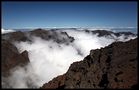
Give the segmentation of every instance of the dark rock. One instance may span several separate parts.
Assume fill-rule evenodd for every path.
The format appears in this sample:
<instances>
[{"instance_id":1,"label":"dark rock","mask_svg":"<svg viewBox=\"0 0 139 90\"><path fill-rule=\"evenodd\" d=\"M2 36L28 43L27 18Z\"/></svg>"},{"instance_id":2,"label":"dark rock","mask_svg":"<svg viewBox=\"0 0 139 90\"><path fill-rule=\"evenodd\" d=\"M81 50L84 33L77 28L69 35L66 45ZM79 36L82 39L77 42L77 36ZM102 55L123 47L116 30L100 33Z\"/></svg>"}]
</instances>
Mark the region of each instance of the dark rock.
<instances>
[{"instance_id":1,"label":"dark rock","mask_svg":"<svg viewBox=\"0 0 139 90\"><path fill-rule=\"evenodd\" d=\"M113 32L112 31L100 30L95 30L91 32L94 34L98 34L99 38L101 36L107 36L113 34Z\"/></svg>"},{"instance_id":2,"label":"dark rock","mask_svg":"<svg viewBox=\"0 0 139 90\"><path fill-rule=\"evenodd\" d=\"M68 44L74 41L74 38L70 36L65 32L60 32L56 30L46 30L40 29L36 29L32 31L30 31L30 35L33 36L41 37L43 39L48 40L52 40L58 43L63 43Z\"/></svg>"},{"instance_id":3,"label":"dark rock","mask_svg":"<svg viewBox=\"0 0 139 90\"><path fill-rule=\"evenodd\" d=\"M93 50L90 51L90 55L86 56L83 61L77 62L75 62L70 66L68 71L63 75L59 76L55 78L51 81L43 85L42 89L45 88L99 88L133 88L137 86L137 39L133 40L131 40L127 42L116 42L104 48ZM29 62L28 53L29 52L25 51L21 53L19 53L17 49L12 43L12 42L19 41L27 41L31 42L31 38L32 36L36 36L46 40L52 40L60 44L63 43L67 45L74 41L74 37L69 36L66 32L62 31L54 30L49 31L42 29L37 29L32 31L26 32L22 32L20 31L3 34L2 35L2 77L6 77L10 75L9 74L10 70L18 66L25 66ZM85 30L86 34L91 32L94 34L98 33L99 37L113 34L117 36L119 36L123 34L128 36L129 35L135 35L129 32L123 32L115 33L110 31L102 30L91 31ZM78 51L79 54L82 55L79 50Z\"/></svg>"},{"instance_id":4,"label":"dark rock","mask_svg":"<svg viewBox=\"0 0 139 90\"><path fill-rule=\"evenodd\" d=\"M25 51L21 53L19 53L16 47L12 44L6 40L2 39L2 62L1 60L2 64L2 76L8 76L9 75L9 71L17 66L23 66L27 64L29 62L28 53L29 52Z\"/></svg>"},{"instance_id":5,"label":"dark rock","mask_svg":"<svg viewBox=\"0 0 139 90\"><path fill-rule=\"evenodd\" d=\"M113 33L117 36L119 36L123 34L126 35L134 35L132 36L136 35L130 32L120 32L118 33Z\"/></svg>"},{"instance_id":6,"label":"dark rock","mask_svg":"<svg viewBox=\"0 0 139 90\"><path fill-rule=\"evenodd\" d=\"M26 41L33 42L31 40L33 36L39 37L46 40L53 40L54 42L67 44L67 45L74 41L74 38L70 36L65 32L63 32L55 30L46 30L42 29L38 28L40 29L36 29L32 31L21 32L21 31L14 32L3 34L2 35L2 39L4 39L10 42L12 42L19 41L17 42L24 41L25 42Z\"/></svg>"},{"instance_id":7,"label":"dark rock","mask_svg":"<svg viewBox=\"0 0 139 90\"><path fill-rule=\"evenodd\" d=\"M84 31L88 33L91 32L93 33L91 34L98 34L99 37L106 36L112 36L112 34L118 37L121 35L129 36L129 35L133 36L137 36L136 35L130 32L117 32L115 33L111 31L103 30L96 30L92 31L86 30ZM126 38L127 38L127 37L126 36Z\"/></svg>"},{"instance_id":8,"label":"dark rock","mask_svg":"<svg viewBox=\"0 0 139 90\"><path fill-rule=\"evenodd\" d=\"M41 88L41 89L45 88L46 89L63 89L64 87L65 75L60 75L62 76L59 76L55 78L51 81L46 84L44 84Z\"/></svg>"},{"instance_id":9,"label":"dark rock","mask_svg":"<svg viewBox=\"0 0 139 90\"><path fill-rule=\"evenodd\" d=\"M137 83L138 78L137 73L137 39L136 39L125 42L116 42L104 48L93 50L90 51L90 55L89 55L83 59L85 60L79 62L75 62L72 64L71 65L68 70L64 75L64 80L62 86L55 88L71 88L69 89L78 88L78 89L85 88L98 89L105 88L114 89L118 88L123 89L133 88L137 87L138 81ZM58 77L43 85L42 89L45 89L45 87L50 88L52 88L54 84L54 86L58 86L56 81L60 77ZM50 84L52 83L53 81L53 84Z\"/></svg>"},{"instance_id":10,"label":"dark rock","mask_svg":"<svg viewBox=\"0 0 139 90\"><path fill-rule=\"evenodd\" d=\"M9 42L20 41L31 41L26 35L24 32L18 31L17 32L13 32L4 34L2 34L2 39L8 40Z\"/></svg>"}]
</instances>

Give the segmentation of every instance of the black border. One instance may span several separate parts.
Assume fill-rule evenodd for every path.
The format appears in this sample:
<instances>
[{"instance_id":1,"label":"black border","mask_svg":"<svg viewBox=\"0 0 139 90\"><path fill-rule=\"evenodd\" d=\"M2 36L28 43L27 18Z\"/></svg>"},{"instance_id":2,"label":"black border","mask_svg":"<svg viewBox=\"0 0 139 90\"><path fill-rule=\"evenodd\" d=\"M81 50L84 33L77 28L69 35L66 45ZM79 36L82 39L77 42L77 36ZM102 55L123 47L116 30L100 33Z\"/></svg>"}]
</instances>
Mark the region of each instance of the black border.
<instances>
[{"instance_id":1,"label":"black border","mask_svg":"<svg viewBox=\"0 0 139 90\"><path fill-rule=\"evenodd\" d=\"M1 8L2 8L2 2L95 2L93 1L98 2L108 2L106 1L112 2L116 2L114 1L119 2L137 2L137 6L139 9L138 4L138 0L1 0L0 5L1 3ZM138 85L134 88L136 89L137 88L138 90L139 83L137 83ZM139 61L138 63L138 70L139 70ZM2 9L1 9L1 13L2 13ZM137 30L137 34L138 36L138 32ZM138 82L139 81L139 77L138 78ZM138 75L139 76L139 71L138 74ZM138 10L137 13L138 15ZM2 36L1 39L2 41ZM2 85L1 88L2 90ZM125 90L127 90L126 88ZM1 17L2 19L2 16ZM1 21L1 23L2 23L2 22ZM137 23L138 23L138 22L137 21ZM2 24L1 25L2 27ZM1 34L0 33L0 35L1 35ZM138 53L138 52L137 51L137 53ZM0 61L0 63L1 63L1 62ZM0 66L0 68L1 68L1 67ZM0 71L0 73L1 73L1 72ZM1 78L0 77L0 79L1 79ZM39 88L38 87L38 89L39 89ZM94 89L93 88L93 90L94 90ZM97 89L96 88L96 90L97 90Z\"/></svg>"}]
</instances>

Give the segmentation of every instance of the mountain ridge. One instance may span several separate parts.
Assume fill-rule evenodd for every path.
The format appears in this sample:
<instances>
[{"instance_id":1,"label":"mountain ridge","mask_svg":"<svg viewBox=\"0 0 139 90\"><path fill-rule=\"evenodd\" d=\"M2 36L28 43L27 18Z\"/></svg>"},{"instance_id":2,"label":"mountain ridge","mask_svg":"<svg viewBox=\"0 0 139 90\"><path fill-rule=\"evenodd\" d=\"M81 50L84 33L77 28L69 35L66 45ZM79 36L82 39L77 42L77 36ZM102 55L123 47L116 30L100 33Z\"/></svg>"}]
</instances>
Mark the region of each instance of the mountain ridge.
<instances>
[{"instance_id":1,"label":"mountain ridge","mask_svg":"<svg viewBox=\"0 0 139 90\"><path fill-rule=\"evenodd\" d=\"M93 50L90 51L90 55L86 56L83 60L84 61L74 62L72 63L67 72L63 75L61 75L53 79L49 82L45 84L40 88L43 89L65 88L70 89L91 88L93 89L112 88L114 89L119 88L132 88L137 87L137 37L136 39L125 42L117 42L110 44L112 45L107 46L104 48ZM132 44L132 48L131 46Z\"/></svg>"},{"instance_id":2,"label":"mountain ridge","mask_svg":"<svg viewBox=\"0 0 139 90\"><path fill-rule=\"evenodd\" d=\"M2 77L8 77L10 75L10 71L16 67L20 66L23 67L27 65L30 61L29 59L28 52L27 50L22 51L24 52L19 52L17 48L14 43L15 42L24 42L28 41L29 43L33 43L32 38L35 37L39 37L47 41L52 40L58 44L65 44L67 46L72 43L73 43L75 39L74 37L69 35L66 31L62 31L56 30L48 31L41 29L36 29L32 31L23 32L21 31L13 32L2 34ZM85 57L86 64L85 64L87 67L91 67L91 63L93 63L97 61L99 61L100 64L101 62L101 60L97 60L100 58L100 53L99 49L96 49L96 53L97 52L95 57L89 55ZM70 88L65 86L65 81L63 80L67 79L67 74L64 74L55 79L54 81L56 86L50 84L51 87L60 88L65 88L63 87ZM104 30L100 30L92 31L84 30L79 32L87 33L91 33L91 35L96 34L98 34L99 37L107 36L112 34L116 34L113 32ZM122 34L126 36L124 37L132 36L136 36L135 34L126 32L122 33L123 32L119 33L115 33L117 34L117 37ZM107 54L104 58L109 58L105 61L108 63L112 60L108 59L110 58L110 54L109 56L108 53ZM77 70L73 68L73 72L76 72L81 69L85 68L86 67L81 67L77 68L76 65L75 66L77 69ZM81 75L79 74L77 74L77 83L78 85L80 82L80 78L78 78L78 75ZM8 87L8 82L6 81L2 82L5 83L5 82L7 83L3 85L4 88L6 84ZM100 86L104 87L103 83L100 83ZM107 77L107 75L105 73L103 77ZM46 88L46 85L44 85L44 86L40 88ZM76 62L74 63L78 65L78 63L81 64L79 62ZM82 63L84 65L84 61L81 61ZM73 63L72 65L71 63L72 67L74 67ZM94 58L95 60L95 61L91 59ZM58 85L56 84L55 83L59 83ZM133 61L134 63L134 60L130 60ZM85 70L84 74L86 72ZM60 82L58 81L61 80ZM87 81L90 82L92 81ZM106 56L108 55L108 57ZM104 62L103 64L105 64ZM136 43L135 44L136 46Z\"/></svg>"}]
</instances>

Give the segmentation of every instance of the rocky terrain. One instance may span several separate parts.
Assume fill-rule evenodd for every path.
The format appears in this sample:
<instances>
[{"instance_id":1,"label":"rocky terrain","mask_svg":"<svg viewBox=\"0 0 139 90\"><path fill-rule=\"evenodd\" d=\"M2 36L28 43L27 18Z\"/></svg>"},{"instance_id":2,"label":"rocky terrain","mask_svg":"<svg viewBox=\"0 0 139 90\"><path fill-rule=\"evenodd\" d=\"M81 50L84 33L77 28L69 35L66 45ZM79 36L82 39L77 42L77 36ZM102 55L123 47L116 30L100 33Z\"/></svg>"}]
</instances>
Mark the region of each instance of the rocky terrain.
<instances>
[{"instance_id":1,"label":"rocky terrain","mask_svg":"<svg viewBox=\"0 0 139 90\"><path fill-rule=\"evenodd\" d=\"M50 89L63 88L73 89L86 88L99 89L110 88L114 89L118 88L125 89L129 88L133 88L137 87L138 82L137 67L137 39L136 39L125 42L116 42L104 48L93 50L91 50L89 55L84 58L84 60L78 62L74 62L69 68L67 72L63 75L57 77L45 84L41 87L41 89L45 89L52 88Z\"/></svg>"}]
</instances>

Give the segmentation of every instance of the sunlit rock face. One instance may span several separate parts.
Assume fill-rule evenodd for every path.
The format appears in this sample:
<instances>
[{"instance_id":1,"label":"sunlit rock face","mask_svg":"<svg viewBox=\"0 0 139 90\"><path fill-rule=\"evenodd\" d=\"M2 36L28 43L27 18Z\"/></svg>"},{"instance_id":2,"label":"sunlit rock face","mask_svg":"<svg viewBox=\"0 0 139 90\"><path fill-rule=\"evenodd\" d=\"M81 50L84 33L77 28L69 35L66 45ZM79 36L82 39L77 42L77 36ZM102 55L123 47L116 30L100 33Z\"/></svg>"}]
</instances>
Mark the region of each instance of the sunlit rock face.
<instances>
[{"instance_id":1,"label":"sunlit rock face","mask_svg":"<svg viewBox=\"0 0 139 90\"><path fill-rule=\"evenodd\" d=\"M69 68L70 65L74 62L83 60L84 57L88 58L86 59L95 58L92 60L87 62L91 62L98 61L101 63L101 61L97 59L100 55L100 48L103 48L114 42L116 42L120 41L125 42L131 39L133 39L137 37L136 35L129 32L118 32L116 33L111 31L103 30L96 30L92 31L88 30L78 30L74 28L73 28L65 30L63 29L55 29L49 30L41 29L37 29L30 31L16 31L2 34L2 84L3 88L37 88L41 87L44 83L47 83L55 77L62 74L66 73ZM65 85L64 81L67 74L63 76L61 76L57 79L56 84L60 80L61 80L60 84L55 86L55 88L59 87L60 88L64 88L63 83ZM89 53L91 49L95 50L96 48L98 53L97 53L94 58L92 55L88 57L85 56L89 55ZM48 87L53 85L49 84ZM105 55L103 58L107 58ZM107 62L111 62L108 59ZM106 75L102 76L106 78Z\"/></svg>"},{"instance_id":2,"label":"sunlit rock face","mask_svg":"<svg viewBox=\"0 0 139 90\"><path fill-rule=\"evenodd\" d=\"M137 87L137 78L138 80L137 71L137 39L136 39L125 42L119 42L113 43L110 45L104 48L93 50L91 50L89 55L84 58L83 61L76 62L72 63L67 72L63 75L59 76L55 78L51 81L45 84L41 87L42 89L59 88L77 89L90 88L94 89L109 88L113 89L120 88L122 89L133 88Z\"/></svg>"}]
</instances>

